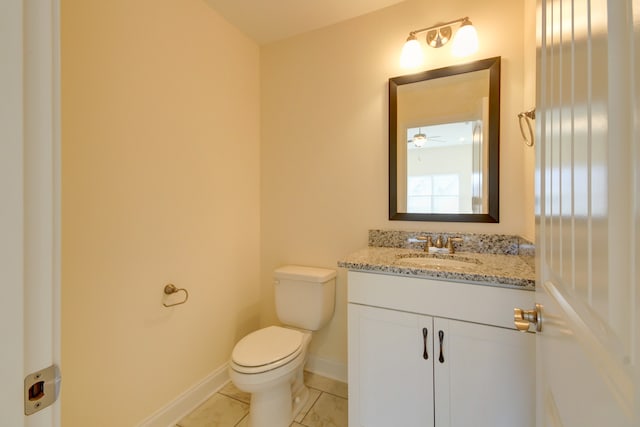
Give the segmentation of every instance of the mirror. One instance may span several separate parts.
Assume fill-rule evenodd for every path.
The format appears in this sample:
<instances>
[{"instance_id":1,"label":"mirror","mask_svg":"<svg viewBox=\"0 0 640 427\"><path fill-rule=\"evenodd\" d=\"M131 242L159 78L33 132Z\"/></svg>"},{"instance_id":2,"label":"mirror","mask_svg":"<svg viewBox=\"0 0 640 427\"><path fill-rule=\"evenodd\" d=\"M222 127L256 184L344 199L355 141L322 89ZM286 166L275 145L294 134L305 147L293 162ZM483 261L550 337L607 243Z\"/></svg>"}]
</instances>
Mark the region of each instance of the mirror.
<instances>
[{"instance_id":1,"label":"mirror","mask_svg":"<svg viewBox=\"0 0 640 427\"><path fill-rule=\"evenodd\" d=\"M389 79L389 220L475 222L499 222L499 145L500 123L500 56L466 64L447 67Z\"/></svg>"}]
</instances>

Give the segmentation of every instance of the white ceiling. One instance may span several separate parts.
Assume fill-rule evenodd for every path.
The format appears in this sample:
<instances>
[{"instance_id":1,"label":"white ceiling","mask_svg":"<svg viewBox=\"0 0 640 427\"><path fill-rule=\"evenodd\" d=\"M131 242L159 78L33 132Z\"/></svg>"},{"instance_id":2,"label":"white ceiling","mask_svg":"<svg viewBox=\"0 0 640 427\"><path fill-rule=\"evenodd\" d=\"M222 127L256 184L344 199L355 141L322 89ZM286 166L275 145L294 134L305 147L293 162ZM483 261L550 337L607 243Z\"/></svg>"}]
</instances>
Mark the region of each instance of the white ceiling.
<instances>
[{"instance_id":1,"label":"white ceiling","mask_svg":"<svg viewBox=\"0 0 640 427\"><path fill-rule=\"evenodd\" d=\"M399 3L406 0L204 0L227 20L258 43L264 44L330 25Z\"/></svg>"}]
</instances>

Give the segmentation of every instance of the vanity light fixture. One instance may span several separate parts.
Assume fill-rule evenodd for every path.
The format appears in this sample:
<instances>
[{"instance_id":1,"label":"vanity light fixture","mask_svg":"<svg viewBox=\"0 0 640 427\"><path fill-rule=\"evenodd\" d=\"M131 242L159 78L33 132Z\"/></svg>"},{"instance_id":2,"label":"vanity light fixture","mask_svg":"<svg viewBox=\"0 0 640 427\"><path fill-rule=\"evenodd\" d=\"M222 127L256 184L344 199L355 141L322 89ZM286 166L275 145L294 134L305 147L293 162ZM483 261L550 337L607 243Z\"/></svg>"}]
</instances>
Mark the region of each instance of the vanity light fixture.
<instances>
[{"instance_id":1,"label":"vanity light fixture","mask_svg":"<svg viewBox=\"0 0 640 427\"><path fill-rule=\"evenodd\" d=\"M410 32L406 42L402 50L400 63L403 68L412 68L421 65L423 61L423 54L422 49L416 35L420 33L426 32L426 42L430 47L437 48L441 47L448 43L452 36L452 25L460 23L460 27L454 36L452 47L452 54L459 57L466 56L475 53L478 49L478 39L476 31L468 17L464 17L455 20L416 30Z\"/></svg>"}]
</instances>

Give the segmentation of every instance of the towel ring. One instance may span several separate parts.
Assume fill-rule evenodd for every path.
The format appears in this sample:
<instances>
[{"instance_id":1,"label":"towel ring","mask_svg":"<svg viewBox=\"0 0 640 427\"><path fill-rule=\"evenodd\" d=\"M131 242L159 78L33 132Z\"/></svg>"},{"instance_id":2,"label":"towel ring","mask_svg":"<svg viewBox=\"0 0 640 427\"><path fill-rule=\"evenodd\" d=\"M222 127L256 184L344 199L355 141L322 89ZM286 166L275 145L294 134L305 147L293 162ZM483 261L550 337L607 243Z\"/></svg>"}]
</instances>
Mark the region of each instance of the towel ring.
<instances>
[{"instance_id":1,"label":"towel ring","mask_svg":"<svg viewBox=\"0 0 640 427\"><path fill-rule=\"evenodd\" d=\"M170 307L180 305L186 303L189 297L188 291L184 288L177 288L175 285L171 284L167 284L164 288L164 294L167 295L171 295L180 292L184 292L184 300L170 304L167 304L163 302L163 306L168 307Z\"/></svg>"},{"instance_id":2,"label":"towel ring","mask_svg":"<svg viewBox=\"0 0 640 427\"><path fill-rule=\"evenodd\" d=\"M529 146L533 146L534 144L535 136L531 122L533 120L535 120L535 108L529 111L519 113L518 115L520 131L526 145ZM523 128L523 120L525 120L528 131L529 138L528 139Z\"/></svg>"}]
</instances>

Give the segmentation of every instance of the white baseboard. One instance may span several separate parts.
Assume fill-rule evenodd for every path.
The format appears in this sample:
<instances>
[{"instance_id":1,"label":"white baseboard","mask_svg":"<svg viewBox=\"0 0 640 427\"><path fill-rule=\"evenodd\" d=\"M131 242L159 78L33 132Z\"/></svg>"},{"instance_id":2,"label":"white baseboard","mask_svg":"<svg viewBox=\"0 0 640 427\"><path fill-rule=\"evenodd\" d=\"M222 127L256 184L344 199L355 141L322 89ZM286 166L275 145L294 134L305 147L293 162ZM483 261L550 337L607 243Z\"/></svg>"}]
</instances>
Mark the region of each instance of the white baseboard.
<instances>
[{"instance_id":1,"label":"white baseboard","mask_svg":"<svg viewBox=\"0 0 640 427\"><path fill-rule=\"evenodd\" d=\"M224 364L195 385L185 391L172 401L141 422L137 427L174 427L176 423L217 392L229 381L228 368L228 364ZM346 364L310 355L305 366L305 370L330 378L347 383L347 368Z\"/></svg>"},{"instance_id":2,"label":"white baseboard","mask_svg":"<svg viewBox=\"0 0 640 427\"><path fill-rule=\"evenodd\" d=\"M311 355L309 355L307 362L305 366L305 370L330 378L347 383L347 364L334 361L335 360L325 359Z\"/></svg>"},{"instance_id":3,"label":"white baseboard","mask_svg":"<svg viewBox=\"0 0 640 427\"><path fill-rule=\"evenodd\" d=\"M228 364L225 364L208 375L204 379L185 391L172 401L140 423L137 427L174 427L178 421L191 412L197 407L218 391L229 381L228 368Z\"/></svg>"}]
</instances>

